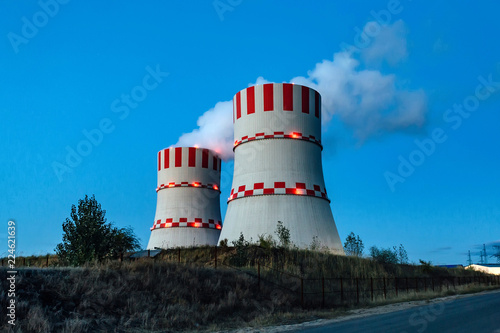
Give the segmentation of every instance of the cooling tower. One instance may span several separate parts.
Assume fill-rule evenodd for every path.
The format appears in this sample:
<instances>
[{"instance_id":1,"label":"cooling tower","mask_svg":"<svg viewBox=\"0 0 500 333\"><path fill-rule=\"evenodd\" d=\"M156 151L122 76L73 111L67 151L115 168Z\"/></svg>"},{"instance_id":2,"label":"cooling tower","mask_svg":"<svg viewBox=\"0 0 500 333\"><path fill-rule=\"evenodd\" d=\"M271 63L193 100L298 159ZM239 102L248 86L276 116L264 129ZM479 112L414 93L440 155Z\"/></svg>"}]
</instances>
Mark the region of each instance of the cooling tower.
<instances>
[{"instance_id":1,"label":"cooling tower","mask_svg":"<svg viewBox=\"0 0 500 333\"><path fill-rule=\"evenodd\" d=\"M147 249L161 248L184 247L203 245L217 245L221 229L220 192L219 188L221 167L221 159L211 150L192 147L184 147L180 148L170 148L162 150L158 153L158 172L157 205L154 224L151 230L151 235Z\"/></svg>"},{"instance_id":2,"label":"cooling tower","mask_svg":"<svg viewBox=\"0 0 500 333\"><path fill-rule=\"evenodd\" d=\"M319 92L307 87L291 84L265 84L250 87L239 92L233 98L233 112L235 147L233 183L220 240L227 239L230 243L238 238L241 232L248 241L251 237L255 242L260 235L268 234L277 239L275 232L279 220L290 230L291 241L300 248L308 248L314 241L329 248L331 252L343 254L343 249L333 217L323 178L321 151L321 105Z\"/></svg>"}]
</instances>

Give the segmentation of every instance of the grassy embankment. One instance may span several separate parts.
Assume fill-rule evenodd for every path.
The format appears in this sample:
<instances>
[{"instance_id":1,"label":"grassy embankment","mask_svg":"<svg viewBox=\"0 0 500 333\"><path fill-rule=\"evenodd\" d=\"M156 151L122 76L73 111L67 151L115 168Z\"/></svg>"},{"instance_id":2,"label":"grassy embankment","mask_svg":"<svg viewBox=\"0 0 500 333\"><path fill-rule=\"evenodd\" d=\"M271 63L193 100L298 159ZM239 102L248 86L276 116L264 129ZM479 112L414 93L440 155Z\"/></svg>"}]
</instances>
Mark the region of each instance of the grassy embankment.
<instances>
[{"instance_id":1,"label":"grassy embankment","mask_svg":"<svg viewBox=\"0 0 500 333\"><path fill-rule=\"evenodd\" d=\"M266 249L251 246L238 249L218 248L218 266L215 270L214 248L185 249L181 251L181 264L177 264L179 251L165 251L156 259L147 258L132 262L112 262L77 268L56 267L42 270L35 269L22 272L18 275L16 286L17 304L17 329L24 332L48 332L129 331L133 332L191 330L212 331L226 328L310 320L338 315L347 308L426 298L482 290L493 287L472 284L466 287L438 288L419 293L400 291L399 298L395 299L394 291L389 293L387 299L379 292L372 302L365 292L358 305L348 293L346 284L346 294L343 306L326 306L330 309L302 309L299 278L277 272L282 271L307 279L326 277L346 279L345 284L350 278L375 279L398 277L403 278L443 277L449 281L454 277L469 278L486 275L480 273L459 269L447 269L428 266L396 265L384 265L368 259L338 256L309 251ZM2 285L0 301L2 309L7 306L6 269L1 269L0 276ZM259 286L255 277L258 273L257 262L261 262L261 282ZM310 304L320 305L316 295L309 295ZM237 266L246 273L228 267L223 264ZM5 328L7 318L2 316L0 323ZM304 292L313 291L313 287L306 284ZM57 267L57 260L51 257L50 264ZM339 296L331 293L330 298Z\"/></svg>"}]
</instances>

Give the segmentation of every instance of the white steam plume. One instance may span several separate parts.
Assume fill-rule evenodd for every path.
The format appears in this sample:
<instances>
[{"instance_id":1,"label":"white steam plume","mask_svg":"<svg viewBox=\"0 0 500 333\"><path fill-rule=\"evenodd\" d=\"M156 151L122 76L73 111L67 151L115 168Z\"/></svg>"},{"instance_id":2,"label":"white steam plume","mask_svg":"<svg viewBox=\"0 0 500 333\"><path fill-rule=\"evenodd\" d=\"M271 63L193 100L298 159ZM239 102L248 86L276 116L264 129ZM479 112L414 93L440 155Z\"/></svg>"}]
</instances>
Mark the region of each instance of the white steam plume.
<instances>
[{"instance_id":1,"label":"white steam plume","mask_svg":"<svg viewBox=\"0 0 500 333\"><path fill-rule=\"evenodd\" d=\"M198 118L197 123L198 128L189 133L186 133L182 135L174 146L197 146L214 150L222 158L226 161L233 158L233 124L232 119L233 105L233 101L225 101L223 102L219 102L212 108L207 111L201 116Z\"/></svg>"},{"instance_id":2,"label":"white steam plume","mask_svg":"<svg viewBox=\"0 0 500 333\"><path fill-rule=\"evenodd\" d=\"M423 126L427 109L426 96L422 89L413 91L398 89L395 74L384 74L374 69L360 69L361 60L355 58L350 51L334 53L333 60L324 60L316 65L305 78L301 76L293 78L291 82L308 86L317 90L322 96L322 119L325 127L335 115L353 130L355 136L362 141L372 136L392 131L403 130L411 126ZM174 146L190 146L199 145L217 151L225 161L233 158L233 142L232 101L217 102L215 107L205 112L197 121L198 128L189 133L183 134ZM406 31L403 21L398 21L391 25L380 27L380 32L373 40L370 46L360 51L360 56L365 66L386 64L395 65L407 57L406 42ZM258 77L255 84L268 83L263 77ZM365 29L376 22L368 22Z\"/></svg>"}]
</instances>

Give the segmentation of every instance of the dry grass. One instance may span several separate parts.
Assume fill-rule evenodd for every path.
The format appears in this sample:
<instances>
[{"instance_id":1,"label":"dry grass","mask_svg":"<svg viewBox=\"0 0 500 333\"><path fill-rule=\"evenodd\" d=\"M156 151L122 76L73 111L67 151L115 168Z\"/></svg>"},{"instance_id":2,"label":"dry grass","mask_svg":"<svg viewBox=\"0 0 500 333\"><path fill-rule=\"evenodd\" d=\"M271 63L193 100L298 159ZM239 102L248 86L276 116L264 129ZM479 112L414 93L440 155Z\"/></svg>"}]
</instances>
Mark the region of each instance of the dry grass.
<instances>
[{"instance_id":1,"label":"dry grass","mask_svg":"<svg viewBox=\"0 0 500 333\"><path fill-rule=\"evenodd\" d=\"M285 294L276 295L271 288L263 286L260 293L253 278L228 270L197 267L147 260L120 265L116 263L73 269L55 269L38 271L26 271L18 275L17 284L17 297L18 301L16 329L20 332L85 332L94 331L125 332L191 330L203 327L236 326L245 324L261 316L291 309L296 301L292 296ZM0 277L5 288L6 270L0 270ZM5 309L7 298L3 293L0 306ZM6 317L2 315L1 322L3 328L6 324Z\"/></svg>"},{"instance_id":2,"label":"dry grass","mask_svg":"<svg viewBox=\"0 0 500 333\"><path fill-rule=\"evenodd\" d=\"M458 269L451 270L442 268L405 265L384 265L368 259L330 255L326 253L300 250L267 249L251 246L240 249L218 248L218 270L214 269L215 248L205 247L181 250L180 264L178 250L163 251L157 259L145 259L133 262L111 262L104 264L95 264L79 268L57 268L20 270L17 281L17 332L171 332L180 331L210 331L247 326L263 326L278 323L292 323L336 316L353 307L367 307L391 303L425 299L458 293L466 293L489 289L485 286L473 285L455 288L436 288L435 292L430 291L417 293L400 290L399 297L394 299L394 290L388 290L386 300L379 291L372 302L365 284L360 290L362 295L359 305L352 302L344 302L340 308L336 302L325 303L331 309L319 310L302 310L300 296L300 280L290 275L302 277L306 280L326 277L336 279L342 276L346 290L352 286L352 278L377 279L374 287L380 289L381 277L388 281L396 276L412 278L417 277L470 277L484 274ZM263 279L259 287L255 278L224 266L238 264L240 270L257 275L257 262L261 262L261 275ZM0 292L0 306L6 307L6 269L1 269L0 274L2 288ZM308 304L321 305L321 295L316 294L305 297ZM318 280L312 284L305 284L305 292L317 292ZM7 317L1 316L0 327L5 329ZM331 280L329 288L338 288L338 280ZM270 282L277 283L287 288L278 287ZM292 275L276 273L282 270ZM57 265L57 260L52 258L53 265ZM33 262L40 260L32 257Z\"/></svg>"}]
</instances>

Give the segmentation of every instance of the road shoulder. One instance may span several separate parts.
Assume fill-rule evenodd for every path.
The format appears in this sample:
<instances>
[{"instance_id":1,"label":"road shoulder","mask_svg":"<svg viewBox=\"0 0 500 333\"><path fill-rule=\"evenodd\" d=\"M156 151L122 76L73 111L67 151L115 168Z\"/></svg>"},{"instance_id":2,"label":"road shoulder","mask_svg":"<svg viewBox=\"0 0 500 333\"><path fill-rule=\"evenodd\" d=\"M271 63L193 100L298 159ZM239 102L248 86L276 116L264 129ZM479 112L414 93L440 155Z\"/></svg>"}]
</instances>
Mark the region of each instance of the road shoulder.
<instances>
[{"instance_id":1,"label":"road shoulder","mask_svg":"<svg viewBox=\"0 0 500 333\"><path fill-rule=\"evenodd\" d=\"M317 327L345 321L383 314L400 311L417 307L444 302L450 302L458 299L487 294L500 293L500 289L496 290L483 291L476 293L455 295L426 300L412 301L397 303L374 307L349 310L339 317L331 319L320 319L296 324L273 326L257 328L245 328L228 331L224 331L230 333L234 332L243 333L271 333L293 331Z\"/></svg>"}]
</instances>

